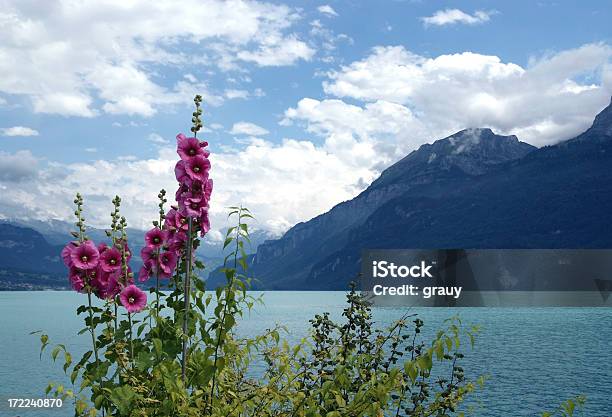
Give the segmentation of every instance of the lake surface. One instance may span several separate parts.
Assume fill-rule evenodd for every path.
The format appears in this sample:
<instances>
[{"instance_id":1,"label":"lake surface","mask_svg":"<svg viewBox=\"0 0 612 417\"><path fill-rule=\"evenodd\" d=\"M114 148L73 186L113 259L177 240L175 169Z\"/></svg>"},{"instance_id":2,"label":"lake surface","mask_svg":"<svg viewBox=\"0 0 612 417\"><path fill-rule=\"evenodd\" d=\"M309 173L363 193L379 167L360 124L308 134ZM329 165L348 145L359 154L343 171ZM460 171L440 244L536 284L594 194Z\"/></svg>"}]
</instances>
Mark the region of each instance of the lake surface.
<instances>
[{"instance_id":1,"label":"lake surface","mask_svg":"<svg viewBox=\"0 0 612 417\"><path fill-rule=\"evenodd\" d=\"M434 308L421 307L410 309L424 320L426 329L434 333L445 319L458 314L465 324L476 324L483 327L473 350L467 349L464 365L468 376L489 375L484 391L477 394L477 408L471 415L482 417L508 417L536 416L567 398L579 394L587 395L587 405L582 415L592 417L612 417L612 308ZM54 365L48 356L39 361L39 337L30 335L32 331L43 330L49 335L51 343L65 343L75 358L89 347L88 335L76 336L82 326L81 318L75 315L75 308L85 301L84 296L70 292L0 292L0 416L17 416L6 411L7 398L40 398L48 381L66 381L60 364ZM278 322L289 329L288 339L295 342L308 333L308 320L316 314L327 311L339 319L344 305L344 294L340 292L268 292L264 294L265 305L257 306L238 326L243 335L256 335ZM389 323L403 315L407 308L376 307L373 312L376 323ZM20 410L19 416L73 415L67 407L56 413Z\"/></svg>"}]
</instances>

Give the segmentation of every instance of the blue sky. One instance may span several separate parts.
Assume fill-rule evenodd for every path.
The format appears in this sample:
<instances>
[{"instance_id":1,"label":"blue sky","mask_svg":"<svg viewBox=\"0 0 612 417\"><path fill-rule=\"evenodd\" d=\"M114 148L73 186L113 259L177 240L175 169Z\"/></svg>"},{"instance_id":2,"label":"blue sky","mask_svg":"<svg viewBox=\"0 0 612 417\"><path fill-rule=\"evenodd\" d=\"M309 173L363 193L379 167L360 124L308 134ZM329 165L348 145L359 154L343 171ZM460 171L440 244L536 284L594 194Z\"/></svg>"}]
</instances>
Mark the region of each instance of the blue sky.
<instances>
[{"instance_id":1,"label":"blue sky","mask_svg":"<svg viewBox=\"0 0 612 417\"><path fill-rule=\"evenodd\" d=\"M570 137L586 128L596 113L608 103L612 92L610 1L373 1L281 2L208 0L171 2L84 2L77 5L66 2L0 1L0 79L0 190L5 196L0 204L0 217L69 218L71 195L78 189L91 199L91 221L102 226L113 194L121 193L133 225L143 228L154 209L157 188L172 188L173 136L188 129L193 93L205 94L205 138L210 142L216 188L213 200L213 226L222 227L223 206L240 202L251 206L259 218L259 227L277 234L356 195L386 167L420 145L466 127L491 126L496 132L517 134L520 139L541 147Z\"/></svg>"}]
</instances>

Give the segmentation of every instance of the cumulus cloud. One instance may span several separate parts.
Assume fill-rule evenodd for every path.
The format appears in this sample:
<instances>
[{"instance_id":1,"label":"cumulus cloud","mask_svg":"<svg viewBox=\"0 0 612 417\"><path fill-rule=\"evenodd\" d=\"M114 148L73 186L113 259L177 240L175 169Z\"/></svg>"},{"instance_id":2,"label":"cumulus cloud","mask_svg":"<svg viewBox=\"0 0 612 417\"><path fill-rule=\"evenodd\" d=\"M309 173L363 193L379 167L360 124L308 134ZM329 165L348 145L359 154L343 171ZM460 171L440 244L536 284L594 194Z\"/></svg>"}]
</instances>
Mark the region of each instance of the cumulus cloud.
<instances>
[{"instance_id":1,"label":"cumulus cloud","mask_svg":"<svg viewBox=\"0 0 612 417\"><path fill-rule=\"evenodd\" d=\"M163 0L151 3L144 0L128 2L73 2L68 0L48 1L44 5L15 0L2 2L0 29L3 35L0 41L0 92L29 97L35 112L60 114L67 116L93 117L101 113L136 115L147 117L154 115L160 107L188 103L195 91L202 93L208 104L219 105L224 97L209 91L208 86L188 72L183 79L176 82L160 79L155 67L181 68L196 65L218 65L226 69L250 62L260 66L290 65L313 56L315 50L292 31L292 26L300 17L297 11L287 6L252 0L189 0L178 2ZM194 52L185 55L183 46Z\"/></svg>"},{"instance_id":2,"label":"cumulus cloud","mask_svg":"<svg viewBox=\"0 0 612 417\"><path fill-rule=\"evenodd\" d=\"M240 99L244 99L248 98L250 94L247 90L233 89L226 89L224 93L226 97L230 99L234 99L238 98Z\"/></svg>"},{"instance_id":3,"label":"cumulus cloud","mask_svg":"<svg viewBox=\"0 0 612 417\"><path fill-rule=\"evenodd\" d=\"M477 10L473 15L466 13L459 9L445 9L443 10L438 10L431 16L420 18L425 26L440 26L458 24L463 24L472 25L481 24L489 21L491 16L497 12Z\"/></svg>"},{"instance_id":4,"label":"cumulus cloud","mask_svg":"<svg viewBox=\"0 0 612 417\"><path fill-rule=\"evenodd\" d=\"M295 35L290 35L281 40L274 37L261 43L260 47L254 50L245 50L238 52L237 57L244 61L253 62L262 67L269 66L280 66L293 65L300 59L308 61L313 57L315 50L310 46L302 41Z\"/></svg>"},{"instance_id":5,"label":"cumulus cloud","mask_svg":"<svg viewBox=\"0 0 612 417\"><path fill-rule=\"evenodd\" d=\"M499 57L468 52L438 56L431 58L412 53L401 46L377 47L364 59L330 72L323 86L325 92L334 96L372 102L383 100L409 107L427 131L449 132L468 127L490 127L502 133L515 134L523 140L538 146L569 138L586 129L596 113L606 105L612 92L612 67L610 63L612 48L605 44L588 44L581 47L533 59L526 68L511 62L503 62Z\"/></svg>"},{"instance_id":6,"label":"cumulus cloud","mask_svg":"<svg viewBox=\"0 0 612 417\"><path fill-rule=\"evenodd\" d=\"M147 139L151 142L157 144L161 144L161 145L170 143L168 142L170 141L164 138L160 135L156 133L151 133L148 137Z\"/></svg>"},{"instance_id":7,"label":"cumulus cloud","mask_svg":"<svg viewBox=\"0 0 612 417\"><path fill-rule=\"evenodd\" d=\"M0 151L0 181L4 182L20 182L37 176L37 170L38 160L32 155L30 151L19 151L13 154ZM9 188L5 186L0 182L0 186L2 186L3 194L8 192ZM15 191L21 193L20 187L10 187Z\"/></svg>"},{"instance_id":8,"label":"cumulus cloud","mask_svg":"<svg viewBox=\"0 0 612 417\"><path fill-rule=\"evenodd\" d=\"M338 13L329 5L322 5L318 7L317 10L321 13L328 16L338 16Z\"/></svg>"},{"instance_id":9,"label":"cumulus cloud","mask_svg":"<svg viewBox=\"0 0 612 417\"><path fill-rule=\"evenodd\" d=\"M39 132L36 130L28 127L20 126L15 126L8 128L0 128L0 134L3 136L22 136L26 137L31 136L38 136Z\"/></svg>"},{"instance_id":10,"label":"cumulus cloud","mask_svg":"<svg viewBox=\"0 0 612 417\"><path fill-rule=\"evenodd\" d=\"M234 124L229 132L229 133L233 135L248 136L254 136L254 137L267 135L269 132L268 130L260 126L253 123L241 121Z\"/></svg>"},{"instance_id":11,"label":"cumulus cloud","mask_svg":"<svg viewBox=\"0 0 612 417\"><path fill-rule=\"evenodd\" d=\"M296 107L287 110L281 122L282 125L301 124L308 132L324 138L323 150L336 156L347 169L353 170L357 169L361 170L359 188L375 179L379 172L429 139L431 134L442 134L438 131L434 132L427 129L408 107L387 101L381 100L360 106L346 103L342 100L332 99L320 100L306 98L299 101Z\"/></svg>"}]
</instances>

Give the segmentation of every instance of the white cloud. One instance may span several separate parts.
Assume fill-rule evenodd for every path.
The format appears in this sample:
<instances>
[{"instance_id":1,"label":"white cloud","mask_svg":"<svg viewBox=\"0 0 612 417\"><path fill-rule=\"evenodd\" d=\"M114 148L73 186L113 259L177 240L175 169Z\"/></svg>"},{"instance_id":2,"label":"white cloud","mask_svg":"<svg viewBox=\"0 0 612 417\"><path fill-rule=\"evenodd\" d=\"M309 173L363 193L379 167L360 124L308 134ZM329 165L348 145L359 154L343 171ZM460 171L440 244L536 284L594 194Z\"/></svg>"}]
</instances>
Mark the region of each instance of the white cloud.
<instances>
[{"instance_id":1,"label":"white cloud","mask_svg":"<svg viewBox=\"0 0 612 417\"><path fill-rule=\"evenodd\" d=\"M530 65L524 68L511 62L503 62L499 57L468 52L429 58L412 53L400 46L374 48L370 56L328 74L329 79L323 83L326 94L369 102L383 100L410 107L420 122L429 131L450 132L468 127L490 127L499 132L517 134L521 139L538 146L569 138L587 128L593 117L607 103L612 92L612 67L610 63L612 48L604 44L588 44L581 47L531 60Z\"/></svg>"},{"instance_id":2,"label":"white cloud","mask_svg":"<svg viewBox=\"0 0 612 417\"><path fill-rule=\"evenodd\" d=\"M472 15L464 12L459 9L446 9L437 11L431 16L421 18L425 26L429 26L433 25L438 26L450 25L459 23L463 24L474 25L484 23L489 21L491 16L497 12L491 11L477 11Z\"/></svg>"},{"instance_id":3,"label":"white cloud","mask_svg":"<svg viewBox=\"0 0 612 417\"><path fill-rule=\"evenodd\" d=\"M281 40L274 37L265 42L262 42L261 46L255 50L245 50L238 52L237 57L244 61L253 62L262 67L269 66L281 66L292 65L301 59L308 61L312 58L315 53L314 49L302 41L295 35L290 35Z\"/></svg>"},{"instance_id":4,"label":"white cloud","mask_svg":"<svg viewBox=\"0 0 612 417\"><path fill-rule=\"evenodd\" d=\"M224 95L229 99L247 99L250 95L248 91L247 90L231 89L226 89Z\"/></svg>"},{"instance_id":5,"label":"white cloud","mask_svg":"<svg viewBox=\"0 0 612 417\"><path fill-rule=\"evenodd\" d=\"M4 182L18 182L33 178L37 175L37 170L38 160L30 153L32 152L25 150L27 151L19 151L13 154L0 151L0 186ZM21 193L24 191L19 187L13 187L2 187L3 191L7 194L11 192Z\"/></svg>"},{"instance_id":6,"label":"white cloud","mask_svg":"<svg viewBox=\"0 0 612 417\"><path fill-rule=\"evenodd\" d=\"M156 133L151 133L148 137L147 139L151 142L157 144L167 144L170 142L169 141L158 134Z\"/></svg>"},{"instance_id":7,"label":"white cloud","mask_svg":"<svg viewBox=\"0 0 612 417\"><path fill-rule=\"evenodd\" d=\"M261 136L269 134L269 131L266 129L253 123L241 121L234 124L231 129L229 133L233 135L250 136Z\"/></svg>"},{"instance_id":8,"label":"white cloud","mask_svg":"<svg viewBox=\"0 0 612 417\"><path fill-rule=\"evenodd\" d=\"M36 130L28 127L20 126L15 126L8 128L0 128L0 134L3 136L22 136L26 137L31 136L39 136L39 132Z\"/></svg>"},{"instance_id":9,"label":"white cloud","mask_svg":"<svg viewBox=\"0 0 612 417\"><path fill-rule=\"evenodd\" d=\"M332 16L338 16L338 13L329 5L322 5L317 8L317 9L319 12L325 15Z\"/></svg>"},{"instance_id":10,"label":"white cloud","mask_svg":"<svg viewBox=\"0 0 612 417\"><path fill-rule=\"evenodd\" d=\"M190 71L194 67L219 65L224 68L236 68L246 62L253 62L260 66L292 65L299 60L310 59L316 51L292 31L293 24L300 19L298 12L290 7L253 0L187 0L183 1L161 0L153 3L143 0L127 2L113 1L102 2L92 1L75 2L67 0L49 1L43 5L15 0L3 1L0 16L0 92L29 97L35 112L87 117L92 117L102 112L150 117L161 107L189 103L194 89L203 92L208 103L217 106L223 99L210 91L206 83L199 82ZM159 68L169 66L185 70L184 78L176 83L160 78ZM185 53L186 48L194 52Z\"/></svg>"},{"instance_id":11,"label":"white cloud","mask_svg":"<svg viewBox=\"0 0 612 417\"><path fill-rule=\"evenodd\" d=\"M361 181L369 184L385 168L424 142L426 137L430 133L414 115L410 109L402 105L381 100L361 106L352 105L336 99L318 100L306 98L301 100L296 107L287 110L281 124L288 125L295 123L304 124L307 131L324 138L323 149L338 158L348 170L361 169Z\"/></svg>"}]
</instances>

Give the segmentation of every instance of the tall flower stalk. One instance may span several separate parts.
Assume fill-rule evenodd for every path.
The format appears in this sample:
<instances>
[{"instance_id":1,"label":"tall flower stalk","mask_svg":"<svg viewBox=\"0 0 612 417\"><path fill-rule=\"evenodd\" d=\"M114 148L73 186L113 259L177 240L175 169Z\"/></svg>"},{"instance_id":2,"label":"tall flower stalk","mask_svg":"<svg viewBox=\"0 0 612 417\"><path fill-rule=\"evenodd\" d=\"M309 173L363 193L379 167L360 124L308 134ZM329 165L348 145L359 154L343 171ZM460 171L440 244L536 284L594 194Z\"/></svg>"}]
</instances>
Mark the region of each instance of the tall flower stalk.
<instances>
[{"instance_id":1,"label":"tall flower stalk","mask_svg":"<svg viewBox=\"0 0 612 417\"><path fill-rule=\"evenodd\" d=\"M84 274L85 278L84 283L84 287L87 293L88 303L89 325L89 330L92 341L92 347L96 363L99 363L99 357L96 339L95 327L93 323L93 310L91 293L93 288L92 275L95 275L98 268L99 256L99 251L87 238L85 234L86 229L85 224L85 220L82 215L83 211L83 199L80 193L77 193L74 202L76 206L75 215L77 219L76 225L78 229L78 245L73 249L74 243L69 244L64 250L70 251L71 264L70 268L81 268L78 275Z\"/></svg>"},{"instance_id":2,"label":"tall flower stalk","mask_svg":"<svg viewBox=\"0 0 612 417\"><path fill-rule=\"evenodd\" d=\"M202 112L201 107L202 98L199 94L194 98L195 110L192 115L192 121L193 125L190 130L194 134L193 138L179 138L178 153L182 161L186 161L185 170L189 179L181 184L179 191L186 186L187 190L182 202L184 214L187 218L187 243L185 259L184 298L183 336L181 366L181 375L183 384L185 384L188 355L188 336L189 312L191 304L191 279L193 260L193 238L194 227L193 214L202 216L202 209L206 214L206 223L208 223L208 199L205 192L205 185L198 182L202 180L209 182L208 172L200 167L210 167L210 163L202 163L208 156L207 151L202 152L206 142L201 143L196 137L202 126L201 116ZM200 230L204 235L208 230L203 230L201 221ZM202 191L202 195L198 196L198 190Z\"/></svg>"},{"instance_id":3,"label":"tall flower stalk","mask_svg":"<svg viewBox=\"0 0 612 417\"><path fill-rule=\"evenodd\" d=\"M186 263L184 285L184 313L182 330L183 332L182 351L181 364L181 376L183 384L185 383L188 354L188 325L190 305L191 285L191 270L193 253L192 255L192 242L193 220L190 216L188 219L188 237L186 255L185 257Z\"/></svg>"}]
</instances>

